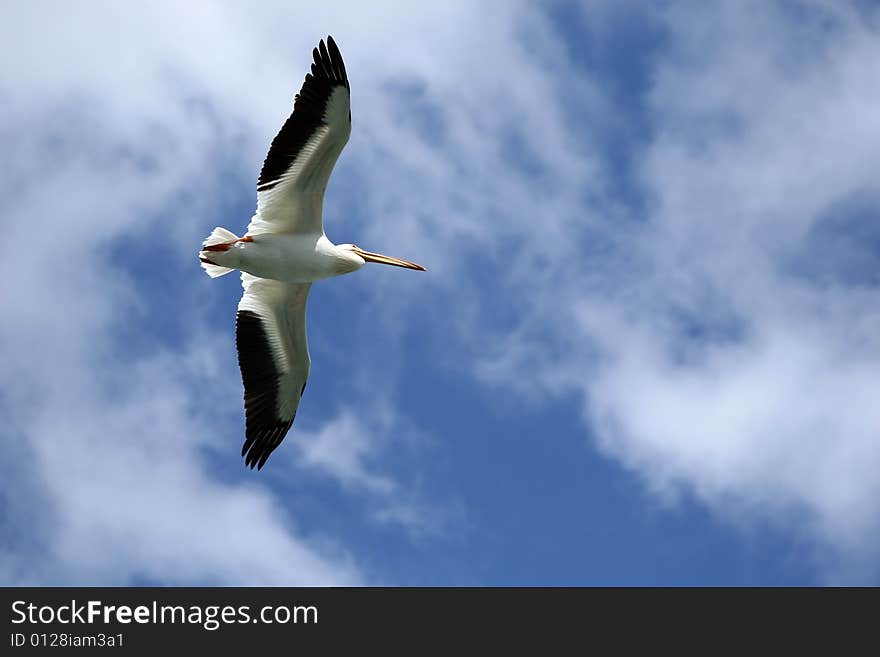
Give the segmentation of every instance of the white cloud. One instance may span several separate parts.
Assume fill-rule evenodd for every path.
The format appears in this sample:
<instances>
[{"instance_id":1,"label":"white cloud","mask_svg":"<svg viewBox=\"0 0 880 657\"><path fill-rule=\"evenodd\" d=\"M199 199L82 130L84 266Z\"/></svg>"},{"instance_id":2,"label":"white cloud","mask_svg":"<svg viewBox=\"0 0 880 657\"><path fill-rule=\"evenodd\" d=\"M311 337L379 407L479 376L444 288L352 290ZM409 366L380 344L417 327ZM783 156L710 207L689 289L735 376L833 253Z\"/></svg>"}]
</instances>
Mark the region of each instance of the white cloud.
<instances>
[{"instance_id":1,"label":"white cloud","mask_svg":"<svg viewBox=\"0 0 880 657\"><path fill-rule=\"evenodd\" d=\"M648 107L653 137L643 154L638 179L647 199L647 212L603 260L598 286L573 274L554 290L553 304L569 308L553 324L526 318L512 347L482 365L481 373L491 381L506 381L527 364L548 391L582 390L585 418L603 451L639 474L662 496L686 490L723 516L740 523L758 516L817 540L837 553L822 566L835 581L872 576L880 529L873 502L880 488L878 428L880 419L872 394L880 385L880 315L875 277L877 230L859 229L862 239L874 240L867 249L855 239L822 239L874 219L880 198L880 153L876 141L880 78L870 63L880 57L876 13L868 21L805 3L798 17L759 3L729 3L702 7L674 5L663 14L670 48L656 60ZM853 202L868 207L868 217L846 218ZM569 351L566 359L545 358L554 347ZM864 267L859 273L847 265L854 257Z\"/></svg>"},{"instance_id":2,"label":"white cloud","mask_svg":"<svg viewBox=\"0 0 880 657\"><path fill-rule=\"evenodd\" d=\"M344 487L356 490L365 490L369 493L380 495L388 495L396 489L394 481L387 476L372 471L365 461L375 441L370 435L367 428L357 420L351 410L346 409L315 432L300 431L291 437L301 453L297 460L309 467L316 468L334 478Z\"/></svg>"},{"instance_id":3,"label":"white cloud","mask_svg":"<svg viewBox=\"0 0 880 657\"><path fill-rule=\"evenodd\" d=\"M96 365L91 354L78 354L82 361L56 369L64 380L29 386L29 405L16 407L17 427L4 440L25 441L14 449L16 468L4 474L3 494L14 521L4 529L14 535L36 537L36 547L6 555L4 582L20 584L117 584L137 580L188 585L198 583L272 585L352 584L363 581L350 556L321 537L304 537L291 527L285 509L261 486L223 483L214 479L206 467L205 450L229 451L226 414L202 408L206 398L196 399L194 392L211 380L215 396L221 392L216 374L200 365L226 353L217 343L204 340L176 351L134 360L122 371ZM236 396L229 391L219 397L232 404ZM19 496L16 491L35 489L39 494ZM16 390L17 384L7 378L3 387ZM85 336L106 341L104 333Z\"/></svg>"}]
</instances>

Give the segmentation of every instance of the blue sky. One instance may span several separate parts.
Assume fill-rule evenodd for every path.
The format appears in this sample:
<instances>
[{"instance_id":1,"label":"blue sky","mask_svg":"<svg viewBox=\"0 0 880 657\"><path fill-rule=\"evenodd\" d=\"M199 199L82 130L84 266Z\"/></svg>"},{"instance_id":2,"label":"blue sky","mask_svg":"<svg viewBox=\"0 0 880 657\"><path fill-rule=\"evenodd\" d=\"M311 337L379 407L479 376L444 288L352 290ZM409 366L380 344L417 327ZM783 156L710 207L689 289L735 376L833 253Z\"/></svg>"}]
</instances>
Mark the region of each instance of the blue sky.
<instances>
[{"instance_id":1,"label":"blue sky","mask_svg":"<svg viewBox=\"0 0 880 657\"><path fill-rule=\"evenodd\" d=\"M233 3L155 3L145 7L32 3L3 9L0 136L7 156L0 191L5 230L0 338L3 459L0 474L0 576L4 584L87 584L742 585L879 583L880 415L880 308L878 304L880 125L880 12L870 3L641 3L446 3L428 10L381 1L367 7L264 2L258 12ZM255 175L306 71L312 46L330 32L340 45L352 84L353 135L333 174L325 202L325 230L331 239L421 262L428 274L374 266L314 286L307 306L312 372L295 427L261 473L246 471L239 456L244 423L232 328L241 286L233 276L211 281L197 266L196 248L215 224L241 232L255 209Z\"/></svg>"}]
</instances>

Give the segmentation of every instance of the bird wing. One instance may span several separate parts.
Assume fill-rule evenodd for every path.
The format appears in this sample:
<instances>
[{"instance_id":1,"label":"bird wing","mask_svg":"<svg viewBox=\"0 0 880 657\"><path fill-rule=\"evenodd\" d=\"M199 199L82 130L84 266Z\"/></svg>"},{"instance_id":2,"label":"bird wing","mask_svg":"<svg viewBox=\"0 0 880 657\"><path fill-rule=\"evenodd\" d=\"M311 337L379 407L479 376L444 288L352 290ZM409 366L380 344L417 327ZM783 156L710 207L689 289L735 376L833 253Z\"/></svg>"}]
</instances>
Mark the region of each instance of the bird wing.
<instances>
[{"instance_id":1,"label":"bird wing","mask_svg":"<svg viewBox=\"0 0 880 657\"><path fill-rule=\"evenodd\" d=\"M322 211L323 195L333 168L350 135L351 127L349 82L341 55L332 37L328 37L326 47L323 40L313 51L313 62L300 91L295 97L293 111L273 141L263 165L257 185L257 211L248 227L248 235L270 232L281 233L322 233Z\"/></svg>"},{"instance_id":2,"label":"bird wing","mask_svg":"<svg viewBox=\"0 0 880 657\"><path fill-rule=\"evenodd\" d=\"M261 468L271 453L283 440L294 420L310 369L305 320L306 302L311 283L295 284L259 278L243 272L242 277L244 293L238 306L236 326L236 342L244 389L244 400L246 420L246 437L242 450L247 466Z\"/></svg>"}]
</instances>

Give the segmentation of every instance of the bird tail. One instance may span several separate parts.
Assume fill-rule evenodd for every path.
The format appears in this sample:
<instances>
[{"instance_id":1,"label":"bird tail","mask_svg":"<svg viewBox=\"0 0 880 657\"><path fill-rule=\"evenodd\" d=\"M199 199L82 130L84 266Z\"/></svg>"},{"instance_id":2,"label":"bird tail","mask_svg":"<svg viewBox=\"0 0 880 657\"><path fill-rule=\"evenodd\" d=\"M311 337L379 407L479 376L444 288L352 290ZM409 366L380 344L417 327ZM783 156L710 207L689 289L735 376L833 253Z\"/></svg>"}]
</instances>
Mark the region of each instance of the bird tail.
<instances>
[{"instance_id":1,"label":"bird tail","mask_svg":"<svg viewBox=\"0 0 880 657\"><path fill-rule=\"evenodd\" d=\"M239 239L233 232L221 227L216 227L207 238L203 242L203 249L198 256L202 267L211 278L215 278L227 274L233 270L233 268L222 266L212 260L213 251L220 251L216 249L205 250L205 247L215 247L233 242Z\"/></svg>"}]
</instances>

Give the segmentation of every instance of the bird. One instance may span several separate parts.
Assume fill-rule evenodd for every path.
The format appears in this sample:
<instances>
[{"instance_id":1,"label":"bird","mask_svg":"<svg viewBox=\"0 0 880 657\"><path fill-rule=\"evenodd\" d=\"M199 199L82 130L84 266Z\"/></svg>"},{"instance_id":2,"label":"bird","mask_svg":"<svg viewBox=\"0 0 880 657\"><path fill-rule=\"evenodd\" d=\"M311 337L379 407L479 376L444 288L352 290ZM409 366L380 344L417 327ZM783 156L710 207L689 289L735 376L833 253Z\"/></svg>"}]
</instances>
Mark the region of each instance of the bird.
<instances>
[{"instance_id":1,"label":"bird","mask_svg":"<svg viewBox=\"0 0 880 657\"><path fill-rule=\"evenodd\" d=\"M241 453L247 467L260 470L287 434L295 418L309 376L311 364L306 333L306 303L312 282L356 271L368 262L426 271L423 265L362 249L353 243L335 244L325 236L322 217L323 197L333 168L351 133L350 86L342 56L332 36L313 49L311 67L294 99L293 110L272 141L258 177L256 209L243 236L217 226L203 242L199 254L200 265L212 279L239 270L243 291L237 310L235 329L236 345L244 392L245 438Z\"/></svg>"}]
</instances>

